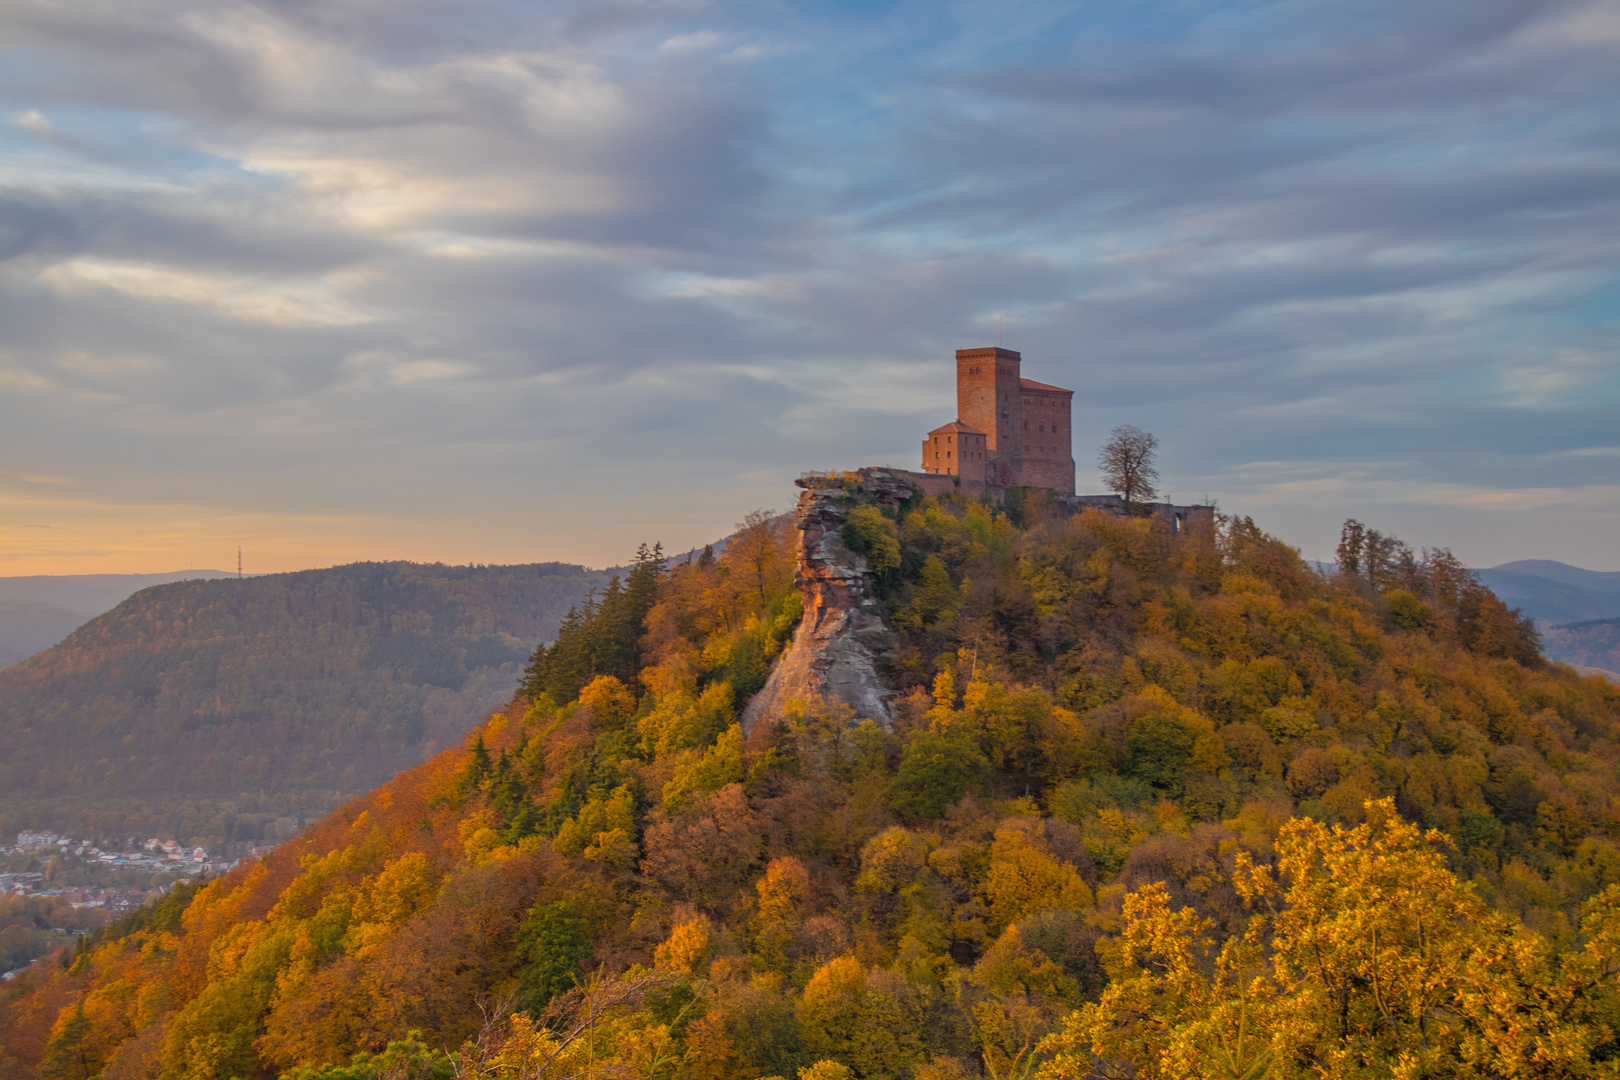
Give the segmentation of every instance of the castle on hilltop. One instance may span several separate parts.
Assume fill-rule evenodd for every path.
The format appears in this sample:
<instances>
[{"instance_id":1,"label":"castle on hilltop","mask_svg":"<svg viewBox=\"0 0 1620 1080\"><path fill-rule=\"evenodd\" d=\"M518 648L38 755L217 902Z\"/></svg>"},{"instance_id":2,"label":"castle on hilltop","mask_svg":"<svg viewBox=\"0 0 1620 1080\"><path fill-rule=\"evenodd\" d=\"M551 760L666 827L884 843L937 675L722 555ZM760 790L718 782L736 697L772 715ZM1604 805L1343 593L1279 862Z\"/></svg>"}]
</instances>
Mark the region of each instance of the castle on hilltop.
<instances>
[{"instance_id":1,"label":"castle on hilltop","mask_svg":"<svg viewBox=\"0 0 1620 1080\"><path fill-rule=\"evenodd\" d=\"M1118 494L1075 495L1075 464L1072 454L1072 391L1021 377L1021 353L996 346L956 351L958 415L954 421L930 431L922 443L922 471L917 473L889 468L856 470L864 483L896 479L929 495L957 494L1001 503L1011 488L1051 490L1054 505L1073 514L1091 508L1115 515L1150 514L1164 519L1175 536L1193 523L1214 526L1214 506L1157 502L1128 506ZM819 474L810 474L799 483L814 485Z\"/></svg>"},{"instance_id":2,"label":"castle on hilltop","mask_svg":"<svg viewBox=\"0 0 1620 1080\"><path fill-rule=\"evenodd\" d=\"M958 415L955 420L929 432L922 445L923 472L958 477L975 485L1045 488L1059 495L1075 495L1075 466L1072 454L1071 405L1074 391L1020 377L1021 353L997 347L962 349L956 351Z\"/></svg>"}]
</instances>

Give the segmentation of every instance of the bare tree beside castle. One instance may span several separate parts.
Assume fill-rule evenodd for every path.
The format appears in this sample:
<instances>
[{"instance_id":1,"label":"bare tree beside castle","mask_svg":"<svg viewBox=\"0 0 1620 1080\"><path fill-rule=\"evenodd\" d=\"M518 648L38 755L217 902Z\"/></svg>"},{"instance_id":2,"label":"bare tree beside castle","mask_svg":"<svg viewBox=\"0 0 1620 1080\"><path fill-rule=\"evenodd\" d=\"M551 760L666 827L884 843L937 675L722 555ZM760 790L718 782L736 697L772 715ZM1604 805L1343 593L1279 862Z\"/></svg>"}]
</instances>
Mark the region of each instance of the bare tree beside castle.
<instances>
[{"instance_id":1,"label":"bare tree beside castle","mask_svg":"<svg viewBox=\"0 0 1620 1080\"><path fill-rule=\"evenodd\" d=\"M1109 489L1118 493L1129 508L1140 502L1150 502L1156 497L1159 474L1155 465L1155 455L1159 441L1156 436L1128 424L1115 427L1100 452L1099 465Z\"/></svg>"}]
</instances>

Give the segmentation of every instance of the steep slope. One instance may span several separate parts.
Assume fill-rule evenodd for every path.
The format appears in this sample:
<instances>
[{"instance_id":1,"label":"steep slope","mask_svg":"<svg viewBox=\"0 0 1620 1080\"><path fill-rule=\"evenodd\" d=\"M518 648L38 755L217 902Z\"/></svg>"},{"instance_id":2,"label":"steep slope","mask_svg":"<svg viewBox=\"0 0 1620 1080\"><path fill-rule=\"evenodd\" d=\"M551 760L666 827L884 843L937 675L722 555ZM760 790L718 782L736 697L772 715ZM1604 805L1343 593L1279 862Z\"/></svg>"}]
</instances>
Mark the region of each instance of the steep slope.
<instances>
[{"instance_id":1,"label":"steep slope","mask_svg":"<svg viewBox=\"0 0 1620 1080\"><path fill-rule=\"evenodd\" d=\"M861 714L888 725L892 720L889 701L893 694L878 672L878 664L894 644L875 591L875 573L889 568L881 556L870 557L862 527L863 515L881 517L880 506L893 512L914 497L910 488L884 470L869 469L848 478L811 475L796 481L803 490L794 520L798 536L794 582L801 596L803 617L793 639L774 666L763 688L748 704L741 719L745 732L753 729L762 719L779 714L793 700L831 698L843 701Z\"/></svg>"},{"instance_id":2,"label":"steep slope","mask_svg":"<svg viewBox=\"0 0 1620 1080\"><path fill-rule=\"evenodd\" d=\"M75 631L58 645L0 673L0 830L47 825L93 837L173 833L183 840L255 839L263 816L319 814L336 801L367 789L458 739L477 719L509 698L521 666L536 643L554 634L562 615L608 575L561 564L476 568L382 562L244 579L176 582L144 590Z\"/></svg>"},{"instance_id":3,"label":"steep slope","mask_svg":"<svg viewBox=\"0 0 1620 1080\"><path fill-rule=\"evenodd\" d=\"M1620 1014L1620 688L1542 663L1526 626L1440 552L1390 582L1317 574L1246 519L1173 539L1158 522L910 497L897 504L852 482L838 532L894 636L877 670L893 695L887 728L835 698L787 699L758 713L745 738L737 713L816 602L790 585L802 537L746 529L721 559L638 568L658 579L641 627L625 627L614 603L578 619L525 682L534 689L452 748L344 807L259 863L96 938L68 965L37 965L0 1003L0 1071L11 1077L263 1077L307 1067L300 1079L426 1074L455 1052L458 1076L954 1080L980 1075L1155 1075L1152 1054L1173 1049L1190 1076L1214 1060L1238 1074L1318 1075L1321 1061L1350 1061L1387 1076L1405 1048L1421 1040L1423 1075L1530 1075L1515 1055L1541 1053L1537 1075L1576 1075L1615 1058L1608 1018ZM628 656L627 680L599 674L561 701L582 670Z\"/></svg>"}]
</instances>

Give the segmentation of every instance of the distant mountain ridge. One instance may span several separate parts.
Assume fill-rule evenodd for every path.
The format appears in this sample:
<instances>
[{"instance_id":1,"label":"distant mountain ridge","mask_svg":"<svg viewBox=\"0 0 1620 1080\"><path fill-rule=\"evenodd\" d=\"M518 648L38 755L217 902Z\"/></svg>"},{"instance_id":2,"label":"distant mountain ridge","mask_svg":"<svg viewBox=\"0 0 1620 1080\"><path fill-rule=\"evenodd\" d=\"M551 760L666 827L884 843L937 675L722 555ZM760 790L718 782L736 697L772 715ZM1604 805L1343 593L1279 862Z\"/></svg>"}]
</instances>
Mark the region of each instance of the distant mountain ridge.
<instances>
[{"instance_id":1,"label":"distant mountain ridge","mask_svg":"<svg viewBox=\"0 0 1620 1080\"><path fill-rule=\"evenodd\" d=\"M1577 588L1601 591L1620 592L1620 571L1609 572L1588 570L1553 560L1520 560L1495 566L1492 571L1503 571L1537 576L1566 584Z\"/></svg>"},{"instance_id":2,"label":"distant mountain ridge","mask_svg":"<svg viewBox=\"0 0 1620 1080\"><path fill-rule=\"evenodd\" d=\"M0 668L8 667L58 642L79 625L107 611L142 589L179 580L213 579L233 576L223 571L206 569L147 574L41 575L0 577Z\"/></svg>"},{"instance_id":3,"label":"distant mountain ridge","mask_svg":"<svg viewBox=\"0 0 1620 1080\"><path fill-rule=\"evenodd\" d=\"M1508 604L1536 620L1542 632L1544 652L1549 658L1608 674L1620 671L1620 583L1620 572L1592 571L1551 560L1518 560L1475 572L1480 580Z\"/></svg>"},{"instance_id":4,"label":"distant mountain ridge","mask_svg":"<svg viewBox=\"0 0 1620 1080\"><path fill-rule=\"evenodd\" d=\"M563 615L612 574L569 564L457 567L398 563L369 563L243 579L177 581L144 589L37 655L0 671L0 832L34 824L94 835L172 834L183 840L253 839L266 817L313 816L459 740L463 733L510 698L522 666L536 644L553 636Z\"/></svg>"},{"instance_id":5,"label":"distant mountain ridge","mask_svg":"<svg viewBox=\"0 0 1620 1080\"><path fill-rule=\"evenodd\" d=\"M1541 622L1552 624L1620 617L1620 572L1591 571L1550 560L1519 560L1476 572L1480 579L1506 602Z\"/></svg>"}]
</instances>

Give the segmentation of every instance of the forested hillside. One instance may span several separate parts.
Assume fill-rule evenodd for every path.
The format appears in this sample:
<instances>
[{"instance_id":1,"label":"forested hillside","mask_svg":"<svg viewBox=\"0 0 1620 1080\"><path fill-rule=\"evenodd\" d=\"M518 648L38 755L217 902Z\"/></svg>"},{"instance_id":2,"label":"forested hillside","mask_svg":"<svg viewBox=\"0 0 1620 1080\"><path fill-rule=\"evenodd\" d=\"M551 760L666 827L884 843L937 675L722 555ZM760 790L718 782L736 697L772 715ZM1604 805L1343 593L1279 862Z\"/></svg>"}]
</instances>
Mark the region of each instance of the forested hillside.
<instances>
[{"instance_id":1,"label":"forested hillside","mask_svg":"<svg viewBox=\"0 0 1620 1080\"><path fill-rule=\"evenodd\" d=\"M0 672L0 835L24 827L50 827L88 837L174 836L184 843L258 839L267 818L318 814L460 740L465 731L509 698L528 652L555 633L564 613L610 575L565 564L489 567L368 563L244 579L176 582L143 590L41 654Z\"/></svg>"},{"instance_id":2,"label":"forested hillside","mask_svg":"<svg viewBox=\"0 0 1620 1080\"><path fill-rule=\"evenodd\" d=\"M850 483L842 542L864 554L901 645L887 661L898 694L892 731L826 701L799 702L742 730L739 706L792 636L801 601L791 585L793 538L757 520L720 557L667 566L647 551L613 600L576 613L554 647L535 654L518 699L455 746L345 807L257 864L105 932L7 990L0 1026L0 1074L21 1077L637 1077L661 1080L1142 1076L1612 1076L1620 946L1620 688L1541 661L1532 630L1441 551L1419 557L1349 529L1339 575L1321 576L1245 519L1173 540L1159 522L919 498L885 514Z\"/></svg>"}]
</instances>

